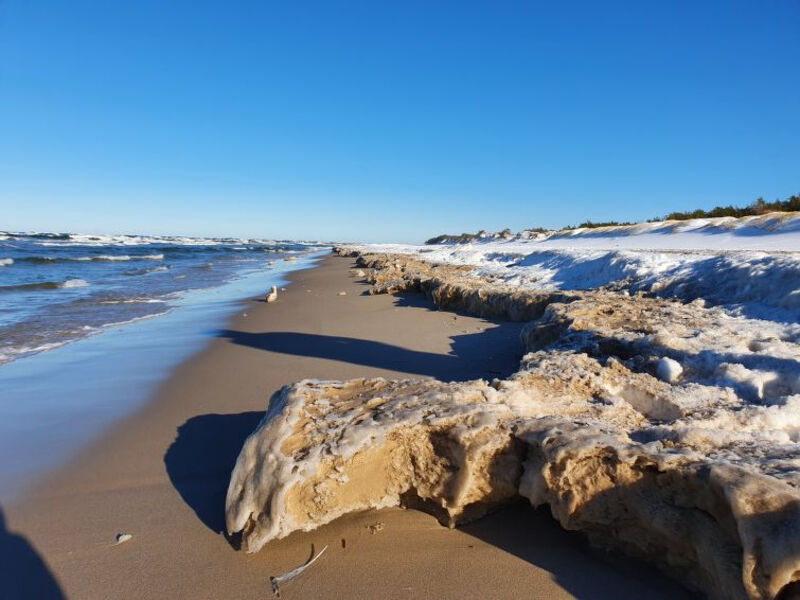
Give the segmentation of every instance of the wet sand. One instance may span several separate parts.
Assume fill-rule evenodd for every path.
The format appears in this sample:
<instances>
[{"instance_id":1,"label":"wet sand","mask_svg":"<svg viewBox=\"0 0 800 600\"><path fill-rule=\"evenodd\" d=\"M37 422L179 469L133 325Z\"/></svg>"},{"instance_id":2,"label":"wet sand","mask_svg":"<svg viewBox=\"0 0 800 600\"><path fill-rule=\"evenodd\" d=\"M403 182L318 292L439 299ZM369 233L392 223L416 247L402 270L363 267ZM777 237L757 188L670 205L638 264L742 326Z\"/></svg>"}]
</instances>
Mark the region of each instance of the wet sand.
<instances>
[{"instance_id":1,"label":"wet sand","mask_svg":"<svg viewBox=\"0 0 800 600\"><path fill-rule=\"evenodd\" d=\"M23 502L5 507L6 530L0 520L0 598L272 598L269 579L305 562L313 544L317 551L328 544L327 553L304 574L281 587L281 598L620 598L688 598L684 590L646 566L590 550L579 535L562 531L546 509L534 510L521 503L471 524L452 530L442 527L432 516L413 510L392 509L346 516L314 532L294 534L251 556L238 550L224 537L223 508L228 477L242 442L262 417L270 395L283 385L305 378L339 379L363 376L432 377L448 380L501 377L515 371L521 349L516 341L520 324L497 322L437 311L421 296L363 296L366 287L350 275L351 260L329 256L316 268L292 273L289 286L274 304L250 300L206 348L178 368L141 411L119 423L67 465L34 489ZM135 536L129 541L114 547L114 536L122 531Z\"/></svg>"}]
</instances>

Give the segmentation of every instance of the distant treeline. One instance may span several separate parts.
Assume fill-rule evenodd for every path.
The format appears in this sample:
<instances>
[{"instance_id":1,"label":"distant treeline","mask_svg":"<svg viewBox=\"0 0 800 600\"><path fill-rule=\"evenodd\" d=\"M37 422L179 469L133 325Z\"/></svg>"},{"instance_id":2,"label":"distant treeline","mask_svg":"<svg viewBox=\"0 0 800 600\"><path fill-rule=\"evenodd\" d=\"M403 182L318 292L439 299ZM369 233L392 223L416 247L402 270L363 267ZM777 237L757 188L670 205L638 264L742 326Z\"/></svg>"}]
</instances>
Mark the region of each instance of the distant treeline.
<instances>
[{"instance_id":1,"label":"distant treeline","mask_svg":"<svg viewBox=\"0 0 800 600\"><path fill-rule=\"evenodd\" d=\"M785 212L800 211L800 196L794 195L784 200L776 200L770 203L760 197L749 205L741 207L731 205L725 206L717 206L710 210L697 209L693 211L681 212L673 212L663 217L650 218L647 222L654 222L670 220L685 220L703 218L730 217L740 217L760 215L772 212ZM620 222L616 221L598 222L586 221L577 226L568 226L561 229L594 228L610 226L622 226L635 224L630 222Z\"/></svg>"},{"instance_id":2,"label":"distant treeline","mask_svg":"<svg viewBox=\"0 0 800 600\"><path fill-rule=\"evenodd\" d=\"M588 220L583 222L578 225L569 225L561 228L560 231L582 228L595 228L611 226L622 226L633 225L634 223L626 221L609 221L595 222Z\"/></svg>"},{"instance_id":3,"label":"distant treeline","mask_svg":"<svg viewBox=\"0 0 800 600\"><path fill-rule=\"evenodd\" d=\"M768 202L760 197L749 205L744 207L734 207L733 205L723 206L718 206L709 211L700 209L690 212L674 212L669 214L663 218L652 219L649 221L672 220L684 220L698 218L727 217L740 217L765 214L771 212L781 212L800 211L800 196L793 195L785 200L776 200L773 202Z\"/></svg>"},{"instance_id":4,"label":"distant treeline","mask_svg":"<svg viewBox=\"0 0 800 600\"><path fill-rule=\"evenodd\" d=\"M689 212L673 212L663 217L650 218L647 222L653 222L669 220L685 220L701 218L730 217L741 217L766 214L772 212L789 212L800 211L800 196L793 195L785 200L776 200L770 203L760 197L749 205L741 207L731 205L725 206L717 206L710 210L697 209ZM514 235L507 229L501 232L490 234L482 230L475 234L465 233L458 235L443 234L429 239L425 244L458 243L466 243L477 239L492 238L508 238ZM627 221L612 221L594 222L588 220L577 225L570 225L560 228L566 230L581 228L595 228L611 226L624 226L635 224ZM537 227L524 230L533 233L543 233L547 231L543 228Z\"/></svg>"}]
</instances>

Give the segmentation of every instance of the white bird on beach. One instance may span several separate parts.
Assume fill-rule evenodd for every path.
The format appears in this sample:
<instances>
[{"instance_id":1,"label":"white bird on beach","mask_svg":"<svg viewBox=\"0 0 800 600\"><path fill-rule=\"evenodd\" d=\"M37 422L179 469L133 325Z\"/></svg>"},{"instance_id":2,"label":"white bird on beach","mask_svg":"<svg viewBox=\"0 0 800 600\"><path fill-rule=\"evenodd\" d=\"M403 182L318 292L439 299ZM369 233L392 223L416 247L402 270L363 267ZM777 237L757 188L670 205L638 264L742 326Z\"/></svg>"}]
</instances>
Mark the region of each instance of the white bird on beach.
<instances>
[{"instance_id":1,"label":"white bird on beach","mask_svg":"<svg viewBox=\"0 0 800 600\"><path fill-rule=\"evenodd\" d=\"M273 301L277 300L278 294L277 289L275 285L272 285L270 293L266 294L265 301L268 303L275 302Z\"/></svg>"}]
</instances>

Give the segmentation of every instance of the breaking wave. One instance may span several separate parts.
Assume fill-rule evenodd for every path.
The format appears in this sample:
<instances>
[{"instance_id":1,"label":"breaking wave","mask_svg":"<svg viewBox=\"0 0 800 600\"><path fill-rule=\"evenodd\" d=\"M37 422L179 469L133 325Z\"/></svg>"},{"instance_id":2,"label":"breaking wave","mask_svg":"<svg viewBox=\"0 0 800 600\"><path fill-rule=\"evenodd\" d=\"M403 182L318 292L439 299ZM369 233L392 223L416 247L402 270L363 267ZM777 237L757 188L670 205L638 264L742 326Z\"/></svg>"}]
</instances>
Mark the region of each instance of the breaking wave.
<instances>
[{"instance_id":1,"label":"breaking wave","mask_svg":"<svg viewBox=\"0 0 800 600\"><path fill-rule=\"evenodd\" d=\"M91 284L84 280L79 278L72 278L61 282L53 281L49 281L11 285L0 286L0 292L34 291L37 290L52 290L66 288L76 288L87 287Z\"/></svg>"},{"instance_id":2,"label":"breaking wave","mask_svg":"<svg viewBox=\"0 0 800 600\"><path fill-rule=\"evenodd\" d=\"M108 300L99 301L98 304L145 304L166 303L166 300L162 299L148 298L128 298L130 299Z\"/></svg>"},{"instance_id":3,"label":"breaking wave","mask_svg":"<svg viewBox=\"0 0 800 600\"><path fill-rule=\"evenodd\" d=\"M105 255L89 256L69 257L47 256L27 256L15 258L16 262L23 262L33 264L46 264L76 262L110 262L127 261L150 260L164 260L164 253L159 254L137 255ZM7 261L13 259L3 259Z\"/></svg>"},{"instance_id":4,"label":"breaking wave","mask_svg":"<svg viewBox=\"0 0 800 600\"><path fill-rule=\"evenodd\" d=\"M158 265L160 266L145 268L128 270L123 273L126 276L138 276L156 272L164 272L170 269L170 265Z\"/></svg>"}]
</instances>

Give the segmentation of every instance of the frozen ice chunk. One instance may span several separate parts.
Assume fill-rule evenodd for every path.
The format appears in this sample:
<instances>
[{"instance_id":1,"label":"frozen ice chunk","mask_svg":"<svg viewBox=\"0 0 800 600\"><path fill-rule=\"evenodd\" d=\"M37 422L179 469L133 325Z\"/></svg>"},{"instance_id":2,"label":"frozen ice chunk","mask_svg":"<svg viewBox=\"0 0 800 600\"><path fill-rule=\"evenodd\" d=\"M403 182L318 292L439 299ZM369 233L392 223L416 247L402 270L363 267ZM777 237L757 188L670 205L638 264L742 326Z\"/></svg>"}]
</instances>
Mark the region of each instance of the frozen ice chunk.
<instances>
[{"instance_id":1,"label":"frozen ice chunk","mask_svg":"<svg viewBox=\"0 0 800 600\"><path fill-rule=\"evenodd\" d=\"M661 380L670 383L674 383L679 379L683 371L682 366L674 359L667 357L663 357L658 360L656 367L656 374Z\"/></svg>"}]
</instances>

